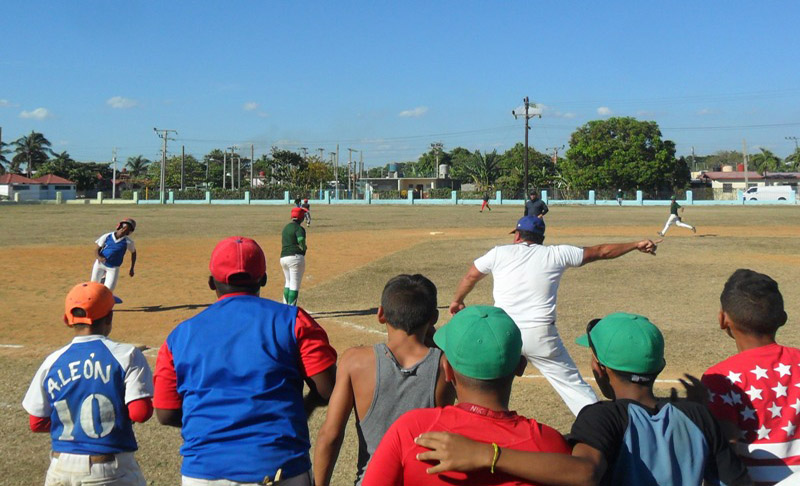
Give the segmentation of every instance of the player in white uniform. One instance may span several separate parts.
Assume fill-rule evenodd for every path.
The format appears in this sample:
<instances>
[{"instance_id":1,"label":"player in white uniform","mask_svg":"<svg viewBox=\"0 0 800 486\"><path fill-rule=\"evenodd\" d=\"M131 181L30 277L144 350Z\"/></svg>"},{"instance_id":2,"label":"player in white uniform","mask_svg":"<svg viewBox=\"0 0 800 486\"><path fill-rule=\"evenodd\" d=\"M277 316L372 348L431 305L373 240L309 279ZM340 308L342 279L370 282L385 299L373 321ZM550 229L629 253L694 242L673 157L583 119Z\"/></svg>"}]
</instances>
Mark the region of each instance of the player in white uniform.
<instances>
[{"instance_id":1,"label":"player in white uniform","mask_svg":"<svg viewBox=\"0 0 800 486\"><path fill-rule=\"evenodd\" d=\"M574 362L565 348L555 325L557 292L561 277L567 268L580 266L598 260L613 259L635 250L654 255L659 241L644 240L630 243L604 244L583 248L567 245L543 246L545 225L543 219L533 216L525 216L518 221L513 244L495 247L483 256L477 259L459 284L450 307L451 315L465 308L464 300L477 283L489 273L493 274L494 284L493 293L494 305L503 309L512 317L522 332L523 342L523 353L531 364L543 374L575 415L585 406L598 401L597 397L590 386L583 380Z\"/></svg>"},{"instance_id":2,"label":"player in white uniform","mask_svg":"<svg viewBox=\"0 0 800 486\"><path fill-rule=\"evenodd\" d=\"M95 252L97 258L93 266L91 278L91 282L103 282L106 287L114 291L119 275L119 270L127 250L131 252L131 264L128 276L133 277L137 254L133 240L128 236L134 232L137 223L129 217L119 222L115 231L104 234L97 239Z\"/></svg>"},{"instance_id":3,"label":"player in white uniform","mask_svg":"<svg viewBox=\"0 0 800 486\"><path fill-rule=\"evenodd\" d=\"M62 486L85 485L145 486L145 481L134 456L137 445L131 422L144 422L152 416L153 377L143 353L131 345L118 343L106 338L111 331L114 300L111 291L99 283L87 282L74 287L66 297L64 321L76 334L71 343L49 355L37 371L22 403L29 415L30 429L35 432L50 432L52 440L51 459L45 482L45 486Z\"/></svg>"}]
</instances>

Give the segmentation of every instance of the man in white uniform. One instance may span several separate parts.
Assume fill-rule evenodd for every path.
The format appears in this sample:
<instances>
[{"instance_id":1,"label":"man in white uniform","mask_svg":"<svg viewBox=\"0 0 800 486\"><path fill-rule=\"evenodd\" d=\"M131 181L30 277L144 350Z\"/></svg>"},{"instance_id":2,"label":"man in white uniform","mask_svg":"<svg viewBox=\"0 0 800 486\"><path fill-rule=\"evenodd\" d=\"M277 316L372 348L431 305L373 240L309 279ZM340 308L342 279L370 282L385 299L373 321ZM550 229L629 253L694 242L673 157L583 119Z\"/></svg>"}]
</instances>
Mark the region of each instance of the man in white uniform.
<instances>
[{"instance_id":1,"label":"man in white uniform","mask_svg":"<svg viewBox=\"0 0 800 486\"><path fill-rule=\"evenodd\" d=\"M543 374L575 415L585 406L598 401L594 391L582 378L574 362L563 345L555 325L557 292L561 277L567 268L580 266L595 261L616 258L634 250L655 255L659 241L645 240L627 243L604 244L583 248L567 245L543 246L545 225L542 219L534 216L525 216L518 221L513 244L495 247L483 256L477 259L459 284L450 307L451 315L465 308L464 300L477 283L491 272L494 278L493 296L495 306L502 308L510 315L522 332L523 344L523 353L531 364Z\"/></svg>"}]
</instances>

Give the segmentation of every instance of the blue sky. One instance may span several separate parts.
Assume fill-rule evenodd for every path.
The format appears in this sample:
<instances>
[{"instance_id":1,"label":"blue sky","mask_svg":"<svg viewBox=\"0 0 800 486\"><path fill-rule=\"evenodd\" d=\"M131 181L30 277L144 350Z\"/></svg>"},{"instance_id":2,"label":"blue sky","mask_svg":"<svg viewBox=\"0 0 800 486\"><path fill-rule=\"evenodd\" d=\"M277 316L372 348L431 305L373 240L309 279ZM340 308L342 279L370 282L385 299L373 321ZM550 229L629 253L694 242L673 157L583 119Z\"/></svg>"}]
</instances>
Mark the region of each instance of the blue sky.
<instances>
[{"instance_id":1,"label":"blue sky","mask_svg":"<svg viewBox=\"0 0 800 486\"><path fill-rule=\"evenodd\" d=\"M108 161L115 146L120 160L138 154L158 159L161 143L152 128L178 130L168 152L202 155L213 149L254 144L257 157L271 147L324 149L325 157L339 145L344 161L349 147L362 151L367 166L415 159L438 140L446 147L504 151L523 139L522 123L510 115L526 95L544 106L544 116L531 122L530 144L541 151L566 144L575 128L589 121L617 115L659 122L664 137L676 142L679 155L741 149L744 138L751 153L763 146L784 157L795 148L787 136L800 136L800 2L729 2L349 1L328 1L4 2L0 47L0 125L5 142L35 130L78 160Z\"/></svg>"}]
</instances>

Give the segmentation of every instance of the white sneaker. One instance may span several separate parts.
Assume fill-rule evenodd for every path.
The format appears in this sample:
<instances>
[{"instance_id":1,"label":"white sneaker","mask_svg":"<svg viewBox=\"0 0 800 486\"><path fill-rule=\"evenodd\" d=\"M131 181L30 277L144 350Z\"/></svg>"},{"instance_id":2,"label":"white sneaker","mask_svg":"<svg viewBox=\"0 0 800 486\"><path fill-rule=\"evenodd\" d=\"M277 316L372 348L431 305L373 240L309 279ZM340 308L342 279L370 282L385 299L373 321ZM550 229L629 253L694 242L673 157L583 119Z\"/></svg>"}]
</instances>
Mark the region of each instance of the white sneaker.
<instances>
[{"instance_id":1,"label":"white sneaker","mask_svg":"<svg viewBox=\"0 0 800 486\"><path fill-rule=\"evenodd\" d=\"M658 233L657 231L657 235L661 237L664 237L664 234L663 233L659 231Z\"/></svg>"}]
</instances>

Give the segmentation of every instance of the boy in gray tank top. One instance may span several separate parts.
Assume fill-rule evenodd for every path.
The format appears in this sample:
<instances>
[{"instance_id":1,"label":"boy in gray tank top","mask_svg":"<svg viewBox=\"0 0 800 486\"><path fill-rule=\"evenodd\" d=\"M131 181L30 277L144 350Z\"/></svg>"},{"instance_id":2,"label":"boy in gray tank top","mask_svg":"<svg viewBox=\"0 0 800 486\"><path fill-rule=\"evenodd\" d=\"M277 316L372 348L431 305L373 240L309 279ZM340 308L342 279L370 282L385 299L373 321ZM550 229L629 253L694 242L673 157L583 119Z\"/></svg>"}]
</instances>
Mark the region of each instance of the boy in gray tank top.
<instances>
[{"instance_id":1,"label":"boy in gray tank top","mask_svg":"<svg viewBox=\"0 0 800 486\"><path fill-rule=\"evenodd\" d=\"M442 352L438 349L429 346L434 325L438 319L437 290L434 284L424 276L403 274L390 279L384 288L377 316L379 322L386 325L387 339L385 343L350 348L343 353L338 364L336 383L329 402L326 419L319 431L314 450L314 473L316 486L328 486L344 436L345 427L351 412L355 408L359 444L356 485L360 485L367 463L387 430L400 415L412 409L450 405L455 401L454 388L444 380Z\"/></svg>"}]
</instances>

